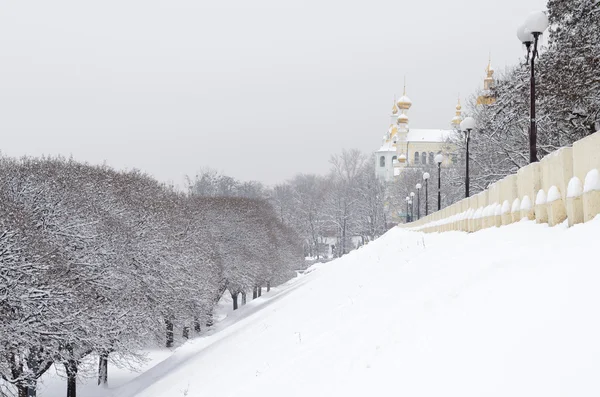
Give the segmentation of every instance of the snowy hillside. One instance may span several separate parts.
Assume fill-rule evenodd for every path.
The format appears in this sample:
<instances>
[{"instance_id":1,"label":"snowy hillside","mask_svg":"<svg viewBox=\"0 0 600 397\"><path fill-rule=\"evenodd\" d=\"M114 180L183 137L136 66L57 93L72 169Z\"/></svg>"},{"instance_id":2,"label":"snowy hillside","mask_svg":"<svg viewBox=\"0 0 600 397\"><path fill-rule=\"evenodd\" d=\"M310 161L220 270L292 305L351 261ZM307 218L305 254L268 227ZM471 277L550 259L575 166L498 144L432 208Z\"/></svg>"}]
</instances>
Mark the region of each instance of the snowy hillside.
<instances>
[{"instance_id":1,"label":"snowy hillside","mask_svg":"<svg viewBox=\"0 0 600 397\"><path fill-rule=\"evenodd\" d=\"M423 234L394 229L375 242L336 261L321 265L290 288L245 318L208 337L197 339L180 348L176 353L136 379L113 391L114 397L205 396L356 396L393 395L416 396L571 396L600 395L600 321L598 317L600 271L599 248L600 222L598 218L593 222L568 229L561 227L550 228L529 222L485 230L469 235L463 233ZM251 305L240 310L254 311Z\"/></svg>"}]
</instances>

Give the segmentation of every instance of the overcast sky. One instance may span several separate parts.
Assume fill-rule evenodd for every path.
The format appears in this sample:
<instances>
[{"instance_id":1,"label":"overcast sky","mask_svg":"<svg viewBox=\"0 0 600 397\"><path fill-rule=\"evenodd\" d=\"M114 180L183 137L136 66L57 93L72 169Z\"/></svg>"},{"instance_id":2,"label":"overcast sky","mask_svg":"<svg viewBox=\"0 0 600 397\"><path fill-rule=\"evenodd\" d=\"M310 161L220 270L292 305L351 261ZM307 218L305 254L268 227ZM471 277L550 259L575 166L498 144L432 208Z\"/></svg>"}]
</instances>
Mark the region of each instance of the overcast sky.
<instances>
[{"instance_id":1,"label":"overcast sky","mask_svg":"<svg viewBox=\"0 0 600 397\"><path fill-rule=\"evenodd\" d=\"M327 173L329 156L346 148L375 151L388 127L393 95L401 95L404 74L413 106L409 114L411 128L448 128L459 91L462 98L482 86L490 50L496 71L516 62L523 53L514 32L529 12L545 8L545 0L372 0L368 1L306 0L207 1L197 0L0 0L0 152L12 156L52 154L72 155L75 159L122 168L140 168L163 180L183 185L183 177L208 166L243 180L258 180L272 185L300 173Z\"/></svg>"}]
</instances>

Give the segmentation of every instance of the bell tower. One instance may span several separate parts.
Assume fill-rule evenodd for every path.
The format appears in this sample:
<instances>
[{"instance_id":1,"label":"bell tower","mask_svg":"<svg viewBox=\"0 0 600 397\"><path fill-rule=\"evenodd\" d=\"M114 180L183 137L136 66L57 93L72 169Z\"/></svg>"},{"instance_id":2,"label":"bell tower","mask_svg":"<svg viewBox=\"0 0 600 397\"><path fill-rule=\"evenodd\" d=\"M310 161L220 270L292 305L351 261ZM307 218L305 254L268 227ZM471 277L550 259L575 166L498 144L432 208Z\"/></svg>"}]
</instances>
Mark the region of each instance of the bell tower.
<instances>
[{"instance_id":1,"label":"bell tower","mask_svg":"<svg viewBox=\"0 0 600 397\"><path fill-rule=\"evenodd\" d=\"M400 114L397 119L398 131L398 139L396 147L397 151L398 165L406 165L408 157L407 148L407 137L409 130L408 124L409 120L407 113L412 106L412 102L406 93L406 77L404 80L404 85L403 94L397 102L397 106L400 110Z\"/></svg>"},{"instance_id":2,"label":"bell tower","mask_svg":"<svg viewBox=\"0 0 600 397\"><path fill-rule=\"evenodd\" d=\"M491 54L489 60L486 70L486 77L484 80L484 89L481 95L477 99L477 105L489 105L495 103L496 100L493 95L494 82L493 73L494 75L494 70L491 65Z\"/></svg>"},{"instance_id":3,"label":"bell tower","mask_svg":"<svg viewBox=\"0 0 600 397\"><path fill-rule=\"evenodd\" d=\"M460 124L462 120L462 107L460 101L460 96L459 96L457 105L456 106L456 112L454 117L452 118L451 123L453 128L458 130L459 128L460 130Z\"/></svg>"}]
</instances>

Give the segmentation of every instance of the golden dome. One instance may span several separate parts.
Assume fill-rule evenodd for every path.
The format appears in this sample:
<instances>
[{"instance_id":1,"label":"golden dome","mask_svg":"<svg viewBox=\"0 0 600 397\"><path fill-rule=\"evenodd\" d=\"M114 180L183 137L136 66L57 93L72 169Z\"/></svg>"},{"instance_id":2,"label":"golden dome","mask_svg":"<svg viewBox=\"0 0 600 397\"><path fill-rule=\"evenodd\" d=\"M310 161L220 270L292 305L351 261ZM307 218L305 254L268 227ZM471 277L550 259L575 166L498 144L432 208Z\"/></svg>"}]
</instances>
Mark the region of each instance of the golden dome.
<instances>
[{"instance_id":1,"label":"golden dome","mask_svg":"<svg viewBox=\"0 0 600 397\"><path fill-rule=\"evenodd\" d=\"M404 95L398 100L397 105L400 109L407 110L412 106L412 101L405 95Z\"/></svg>"},{"instance_id":2,"label":"golden dome","mask_svg":"<svg viewBox=\"0 0 600 397\"><path fill-rule=\"evenodd\" d=\"M409 110L412 105L412 101L408 97L406 94L406 78L404 78L404 88L402 97L398 100L397 104L400 109L405 110Z\"/></svg>"},{"instance_id":3,"label":"golden dome","mask_svg":"<svg viewBox=\"0 0 600 397\"><path fill-rule=\"evenodd\" d=\"M409 120L408 116L406 114L402 113L398 118L398 124L408 124Z\"/></svg>"},{"instance_id":4,"label":"golden dome","mask_svg":"<svg viewBox=\"0 0 600 397\"><path fill-rule=\"evenodd\" d=\"M452 125L456 127L459 126L462 120L462 111L461 113L462 107L460 101L460 97L459 95L458 100L456 107L456 112L454 117L452 118L451 123Z\"/></svg>"},{"instance_id":5,"label":"golden dome","mask_svg":"<svg viewBox=\"0 0 600 397\"><path fill-rule=\"evenodd\" d=\"M396 100L394 99L393 103L392 114L395 115L399 112L399 110L396 104Z\"/></svg>"},{"instance_id":6,"label":"golden dome","mask_svg":"<svg viewBox=\"0 0 600 397\"><path fill-rule=\"evenodd\" d=\"M397 134L398 130L396 126L395 125L391 127L390 132L390 136L392 137Z\"/></svg>"},{"instance_id":7,"label":"golden dome","mask_svg":"<svg viewBox=\"0 0 600 397\"><path fill-rule=\"evenodd\" d=\"M491 56L486 69L486 77L484 80L484 89L482 93L477 100L477 105L489 105L495 102L495 98L493 97L494 79L493 77L494 71L491 65Z\"/></svg>"}]
</instances>

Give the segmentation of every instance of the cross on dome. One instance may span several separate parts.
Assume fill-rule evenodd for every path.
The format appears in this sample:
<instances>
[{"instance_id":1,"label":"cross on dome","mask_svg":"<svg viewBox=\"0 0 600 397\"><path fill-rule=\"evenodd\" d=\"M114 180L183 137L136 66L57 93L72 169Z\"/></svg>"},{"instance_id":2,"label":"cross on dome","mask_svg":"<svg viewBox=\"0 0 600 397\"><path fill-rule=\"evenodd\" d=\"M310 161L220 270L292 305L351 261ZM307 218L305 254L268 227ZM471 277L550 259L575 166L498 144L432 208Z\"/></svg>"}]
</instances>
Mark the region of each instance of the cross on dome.
<instances>
[{"instance_id":1,"label":"cross on dome","mask_svg":"<svg viewBox=\"0 0 600 397\"><path fill-rule=\"evenodd\" d=\"M403 96L398 100L397 104L398 108L402 109L403 110L408 110L412 106L412 102L408 96L406 94L406 78L404 78L404 87Z\"/></svg>"}]
</instances>

